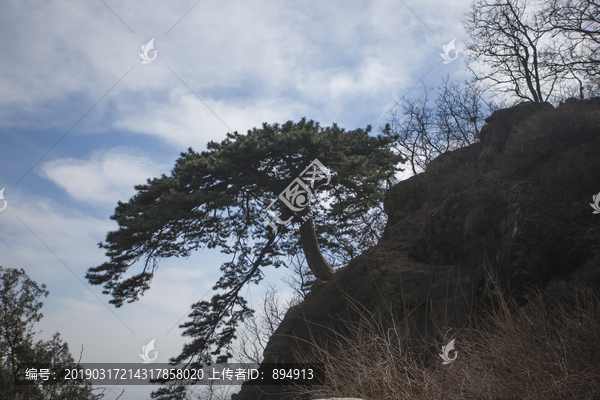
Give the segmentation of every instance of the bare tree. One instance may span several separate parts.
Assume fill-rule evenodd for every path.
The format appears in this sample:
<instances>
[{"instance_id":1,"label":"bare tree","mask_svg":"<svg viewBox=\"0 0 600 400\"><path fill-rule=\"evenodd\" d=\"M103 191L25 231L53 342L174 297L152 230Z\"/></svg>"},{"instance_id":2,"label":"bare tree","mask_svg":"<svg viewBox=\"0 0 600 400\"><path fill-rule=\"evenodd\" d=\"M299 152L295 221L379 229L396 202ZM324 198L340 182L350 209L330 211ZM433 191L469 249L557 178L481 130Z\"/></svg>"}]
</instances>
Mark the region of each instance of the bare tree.
<instances>
[{"instance_id":1,"label":"bare tree","mask_svg":"<svg viewBox=\"0 0 600 400\"><path fill-rule=\"evenodd\" d=\"M429 94L432 89L425 89L425 93L422 97L415 101L405 100L405 104L401 105L403 112L403 118L398 118L396 111L392 112L390 120L383 129L383 133L395 139L394 148L406 157L415 175L425 169L426 164L438 154L443 152L437 140L434 139L427 133L432 131L432 110L426 106L429 99Z\"/></svg>"},{"instance_id":2,"label":"bare tree","mask_svg":"<svg viewBox=\"0 0 600 400\"><path fill-rule=\"evenodd\" d=\"M394 150L406 157L415 175L424 170L429 162L441 154L478 142L479 133L485 118L500 107L500 103L483 100L484 90L476 86L476 81L464 81L452 82L447 76L438 88L439 93L435 100L435 107L429 107L430 93L435 89L428 89L424 87L426 93L417 100L405 100L401 107L401 115L395 112L382 130L385 135L394 139Z\"/></svg>"},{"instance_id":3,"label":"bare tree","mask_svg":"<svg viewBox=\"0 0 600 400\"><path fill-rule=\"evenodd\" d=\"M444 144L446 151L455 149L473 144L479 140L479 130L485 117L500 107L496 103L483 101L484 91L476 86L473 81L469 82L465 81L460 82L450 81L448 76L443 79L443 83L438 89L440 93L436 100L435 127Z\"/></svg>"},{"instance_id":4,"label":"bare tree","mask_svg":"<svg viewBox=\"0 0 600 400\"><path fill-rule=\"evenodd\" d=\"M294 292L293 298L288 303L288 307L291 307L301 302L310 291L312 285L319 281L314 276L302 257L297 255L290 257L287 266L291 273L286 277L281 280L288 285Z\"/></svg>"},{"instance_id":5,"label":"bare tree","mask_svg":"<svg viewBox=\"0 0 600 400\"><path fill-rule=\"evenodd\" d=\"M469 54L467 58L468 68L474 74L477 81L491 81L494 88L501 92L509 92L522 99L537 102L547 101L557 83L564 78L566 71L559 75L542 60L544 55L554 57L555 53L543 43L550 42L552 28L539 13L530 15L526 11L526 0L496 0L492 2L485 0L476 0L472 5L464 25L471 38L466 44ZM475 61L480 61L490 67L489 73L476 73L471 66Z\"/></svg>"},{"instance_id":6,"label":"bare tree","mask_svg":"<svg viewBox=\"0 0 600 400\"><path fill-rule=\"evenodd\" d=\"M547 65L553 69L557 75L567 75L576 82L575 87L581 100L587 95L598 94L598 88L600 81L600 6L596 0L545 0L539 2L542 7L541 16L551 26L554 48L547 60Z\"/></svg>"},{"instance_id":7,"label":"bare tree","mask_svg":"<svg viewBox=\"0 0 600 400\"><path fill-rule=\"evenodd\" d=\"M233 350L234 357L242 363L259 364L263 361L263 353L270 338L282 321L287 309L280 304L280 295L278 289L269 284L261 300L262 306L260 318L253 316L247 319L240 330L238 336L238 343L237 348Z\"/></svg>"}]
</instances>

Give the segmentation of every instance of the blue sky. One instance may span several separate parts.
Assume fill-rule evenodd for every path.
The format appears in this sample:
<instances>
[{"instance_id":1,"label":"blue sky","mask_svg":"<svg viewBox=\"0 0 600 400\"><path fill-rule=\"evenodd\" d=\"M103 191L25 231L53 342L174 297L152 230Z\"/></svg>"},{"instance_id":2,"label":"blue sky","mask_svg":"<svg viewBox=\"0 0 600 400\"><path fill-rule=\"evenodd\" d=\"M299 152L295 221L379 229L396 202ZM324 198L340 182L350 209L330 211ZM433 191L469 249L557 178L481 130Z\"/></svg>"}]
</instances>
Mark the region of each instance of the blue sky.
<instances>
[{"instance_id":1,"label":"blue sky","mask_svg":"<svg viewBox=\"0 0 600 400\"><path fill-rule=\"evenodd\" d=\"M297 121L305 116L327 126L335 122L349 130L377 123L414 86L408 97L422 95L421 78L429 88L440 84L442 77L467 78L461 44L467 38L461 23L471 1L408 0L275 2L271 0L241 1L95 1L25 1L3 3L0 21L0 186L9 205L0 215L0 266L24 269L34 281L47 284L50 295L45 301L43 320L37 326L40 339L48 339L59 330L76 356L84 345L83 362L140 362L141 347L155 337L159 363L179 354L185 341L176 325L194 302L212 297L210 290L220 275L221 255L214 251L162 262L150 289L140 301L117 309L106 307L109 297L83 283L86 270L107 260L96 244L118 225L109 219L118 200L126 201L135 193L133 186L162 173L169 173L180 152L190 147L201 152L209 140L222 140L229 129L244 132L263 123ZM455 37L458 56L454 62L444 65L439 53ZM155 61L141 64L141 46L154 38ZM152 388L128 386L124 399L145 399ZM266 270L267 279L291 293L280 281L287 271ZM250 291L255 302L262 296L262 286Z\"/></svg>"}]
</instances>

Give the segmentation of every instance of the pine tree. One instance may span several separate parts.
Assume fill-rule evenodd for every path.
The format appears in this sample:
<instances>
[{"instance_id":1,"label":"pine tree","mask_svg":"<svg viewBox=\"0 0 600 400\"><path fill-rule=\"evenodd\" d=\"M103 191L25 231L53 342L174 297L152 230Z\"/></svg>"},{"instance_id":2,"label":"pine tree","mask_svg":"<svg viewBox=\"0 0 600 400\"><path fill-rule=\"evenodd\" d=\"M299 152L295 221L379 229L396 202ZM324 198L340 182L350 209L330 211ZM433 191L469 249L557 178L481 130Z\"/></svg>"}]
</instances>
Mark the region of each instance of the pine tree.
<instances>
[{"instance_id":1,"label":"pine tree","mask_svg":"<svg viewBox=\"0 0 600 400\"><path fill-rule=\"evenodd\" d=\"M40 321L43 315L40 311L43 305L39 298L48 296L45 284L39 285L28 277L23 269L4 268L0 265L0 400L29 399L61 400L80 399L93 399L98 397L93 395L91 386L80 381L69 384L59 383L55 380L43 380L29 381L25 380L27 365L38 365L51 366L51 370L55 372L62 368L74 366L75 362L68 348L68 344L61 339L59 333L55 333L50 341L41 340L34 344L33 339L34 332L33 327L35 323ZM34 383L35 385L19 384L19 382Z\"/></svg>"},{"instance_id":2,"label":"pine tree","mask_svg":"<svg viewBox=\"0 0 600 400\"><path fill-rule=\"evenodd\" d=\"M213 355L219 363L232 357L227 349L233 339L237 325L253 313L240 293L246 283L258 283L262 278L261 267L285 265L286 258L303 253L316 280L327 281L333 276L335 269L375 242L382 227L384 183L392 180L403 158L390 151L390 140L382 136L369 136L371 128L346 131L335 124L325 129L316 122L303 119L297 123L263 124L262 129L255 128L246 134L228 133L225 141L208 143L206 151L198 153L191 149L181 154L169 176L163 175L136 187L137 193L126 203L119 202L112 219L119 224L118 230L107 233L106 242L100 243L110 261L88 270L86 277L91 284L104 286L103 293L112 295L111 303L118 307L137 300L149 287L160 260L169 257L188 257L192 251L204 248L219 248L233 259L221 266L222 276L212 289L219 291L210 302L202 301L192 304L191 320L181 325L185 330L183 334L193 339L171 363L187 362L194 366L213 362ZM135 264L141 264L141 271L128 277L123 276ZM311 197L314 201L312 207L305 206ZM300 228L298 234L293 231L294 223ZM283 192L288 204L280 199Z\"/></svg>"}]
</instances>

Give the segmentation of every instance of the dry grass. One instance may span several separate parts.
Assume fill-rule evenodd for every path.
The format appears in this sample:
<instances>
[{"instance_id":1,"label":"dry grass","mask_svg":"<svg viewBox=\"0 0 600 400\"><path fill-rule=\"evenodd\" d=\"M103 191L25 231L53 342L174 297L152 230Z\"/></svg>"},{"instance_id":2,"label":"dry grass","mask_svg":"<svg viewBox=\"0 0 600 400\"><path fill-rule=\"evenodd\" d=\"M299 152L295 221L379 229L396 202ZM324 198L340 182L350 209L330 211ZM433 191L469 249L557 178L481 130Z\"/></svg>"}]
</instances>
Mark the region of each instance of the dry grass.
<instances>
[{"instance_id":1,"label":"dry grass","mask_svg":"<svg viewBox=\"0 0 600 400\"><path fill-rule=\"evenodd\" d=\"M328 346L312 344L312 350L302 356L305 362L324 364L324 384L302 389L300 393L311 398L352 397L371 400L496 399L600 399L600 295L590 287L572 285L567 297L552 297L533 290L529 292L527 305L520 308L512 298L495 285L490 292L490 305L480 318L472 318L467 326L449 331L438 327L436 335L430 338L414 338L409 320L386 322L356 304L351 305L361 316L357 322L347 322L352 335L344 336L331 331L332 340ZM454 337L458 358L451 364L443 365L438 353ZM446 336L453 331L453 337Z\"/></svg>"}]
</instances>

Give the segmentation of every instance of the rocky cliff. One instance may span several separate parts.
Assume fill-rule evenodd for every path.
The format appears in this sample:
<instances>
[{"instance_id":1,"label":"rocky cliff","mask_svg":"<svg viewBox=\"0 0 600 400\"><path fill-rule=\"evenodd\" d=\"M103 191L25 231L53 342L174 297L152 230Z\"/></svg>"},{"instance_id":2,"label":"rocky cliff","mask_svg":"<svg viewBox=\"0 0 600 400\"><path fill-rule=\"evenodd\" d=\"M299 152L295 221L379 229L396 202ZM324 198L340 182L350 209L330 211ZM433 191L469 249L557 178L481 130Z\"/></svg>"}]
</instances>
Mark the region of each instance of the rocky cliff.
<instances>
[{"instance_id":1,"label":"rocky cliff","mask_svg":"<svg viewBox=\"0 0 600 400\"><path fill-rule=\"evenodd\" d=\"M352 318L348 305L354 302L373 312L389 309L396 310L400 318L409 311L419 331L427 330L430 315L444 321L445 326L459 327L470 310L476 310L485 298L491 278L519 298L526 286L535 285L557 294L566 288L565 282L576 281L600 286L600 214L594 214L591 206L592 196L600 191L600 98L582 101L571 99L556 108L547 103L525 103L495 112L487 119L477 144L447 153L432 161L425 172L399 183L388 191L384 204L388 219L386 231L379 243L337 271L333 279L314 288L302 303L290 309L265 350L265 362L296 362L294 349L306 348L306 341L326 342L328 329L343 333L347 327L342 320ZM276 387L244 386L236 400L283 398L279 395L268 396Z\"/></svg>"}]
</instances>

